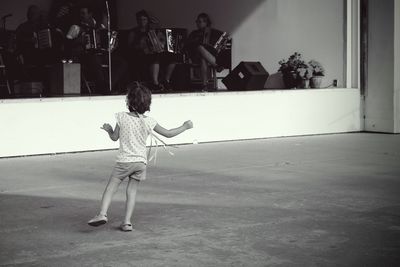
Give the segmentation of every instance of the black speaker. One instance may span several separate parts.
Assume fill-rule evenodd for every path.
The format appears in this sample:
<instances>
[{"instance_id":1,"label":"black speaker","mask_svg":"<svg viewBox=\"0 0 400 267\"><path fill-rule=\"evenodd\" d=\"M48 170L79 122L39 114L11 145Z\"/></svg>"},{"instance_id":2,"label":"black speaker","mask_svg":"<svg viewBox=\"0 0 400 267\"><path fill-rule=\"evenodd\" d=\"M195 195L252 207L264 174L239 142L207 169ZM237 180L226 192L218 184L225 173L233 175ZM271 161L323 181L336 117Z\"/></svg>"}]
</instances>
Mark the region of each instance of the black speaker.
<instances>
[{"instance_id":1,"label":"black speaker","mask_svg":"<svg viewBox=\"0 0 400 267\"><path fill-rule=\"evenodd\" d=\"M222 81L229 91L230 90L236 91L243 90L260 90L264 89L264 86L269 76L269 74L264 68L260 62L244 62L242 61L230 74L225 77Z\"/></svg>"}]
</instances>

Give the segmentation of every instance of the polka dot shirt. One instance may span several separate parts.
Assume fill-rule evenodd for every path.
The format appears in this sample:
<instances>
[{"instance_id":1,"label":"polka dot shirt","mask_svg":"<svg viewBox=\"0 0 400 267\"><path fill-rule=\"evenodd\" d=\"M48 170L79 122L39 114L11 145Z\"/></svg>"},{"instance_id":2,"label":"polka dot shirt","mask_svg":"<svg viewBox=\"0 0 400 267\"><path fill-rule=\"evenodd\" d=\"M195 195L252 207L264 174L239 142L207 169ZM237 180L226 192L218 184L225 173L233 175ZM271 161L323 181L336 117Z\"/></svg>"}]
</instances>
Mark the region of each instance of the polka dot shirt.
<instances>
[{"instance_id":1,"label":"polka dot shirt","mask_svg":"<svg viewBox=\"0 0 400 267\"><path fill-rule=\"evenodd\" d=\"M117 157L117 162L143 162L147 164L147 154L146 141L151 132L157 124L156 120L150 117L144 117L140 118L133 115L131 115L126 112L120 112L115 115L118 124L120 129L119 136L119 140L120 144L119 151Z\"/></svg>"}]
</instances>

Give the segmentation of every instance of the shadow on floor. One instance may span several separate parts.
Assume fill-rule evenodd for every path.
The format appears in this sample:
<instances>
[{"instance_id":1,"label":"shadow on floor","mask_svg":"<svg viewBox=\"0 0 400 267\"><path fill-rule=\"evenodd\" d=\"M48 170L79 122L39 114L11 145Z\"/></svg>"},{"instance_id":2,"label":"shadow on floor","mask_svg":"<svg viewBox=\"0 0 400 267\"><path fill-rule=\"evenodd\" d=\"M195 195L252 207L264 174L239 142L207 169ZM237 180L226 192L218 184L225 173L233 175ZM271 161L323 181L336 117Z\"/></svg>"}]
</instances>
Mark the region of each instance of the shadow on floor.
<instances>
[{"instance_id":1,"label":"shadow on floor","mask_svg":"<svg viewBox=\"0 0 400 267\"><path fill-rule=\"evenodd\" d=\"M129 264L158 265L241 265L245 263L252 266L271 265L315 265L337 266L338 256L344 265L359 266L372 266L376 263L392 266L399 260L400 224L399 218L400 206L393 206L378 210L356 213L344 210L292 209L271 206L268 202L261 206L237 206L234 202L230 208L202 204L168 203L168 194L154 202L138 201L134 216L135 232L125 233L118 231L119 220L122 216L124 203L118 200L113 203L109 214L110 220L109 224L96 228L87 226L86 221L96 212L99 202L85 199L51 198L1 194L0 199L0 213L2 217L0 223L0 265L19 264L49 266L78 266L87 266L102 263L110 266Z\"/></svg>"}]
</instances>

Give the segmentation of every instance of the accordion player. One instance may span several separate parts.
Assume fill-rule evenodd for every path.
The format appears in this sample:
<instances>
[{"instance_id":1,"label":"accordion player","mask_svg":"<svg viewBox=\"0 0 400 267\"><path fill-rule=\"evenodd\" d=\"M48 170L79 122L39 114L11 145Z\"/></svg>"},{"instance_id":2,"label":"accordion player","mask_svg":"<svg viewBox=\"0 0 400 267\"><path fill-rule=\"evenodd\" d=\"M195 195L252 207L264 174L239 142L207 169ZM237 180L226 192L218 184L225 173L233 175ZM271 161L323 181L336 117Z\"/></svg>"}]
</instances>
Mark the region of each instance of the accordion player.
<instances>
[{"instance_id":1,"label":"accordion player","mask_svg":"<svg viewBox=\"0 0 400 267\"><path fill-rule=\"evenodd\" d=\"M82 38L81 40L84 50L89 51L105 52L109 50L108 41L108 32L106 29L98 28L99 29L93 28L83 28L78 25L72 25L69 30L67 34L67 39L73 40L78 38ZM112 31L109 46L110 44L111 51L115 50L118 44L118 34L116 31Z\"/></svg>"},{"instance_id":2,"label":"accordion player","mask_svg":"<svg viewBox=\"0 0 400 267\"><path fill-rule=\"evenodd\" d=\"M228 33L216 29L210 28L205 28L207 29L197 30L193 31L189 36L185 47L189 52L195 48L200 45L204 46L210 53L216 56L229 45L231 38Z\"/></svg>"},{"instance_id":3,"label":"accordion player","mask_svg":"<svg viewBox=\"0 0 400 267\"><path fill-rule=\"evenodd\" d=\"M210 28L203 31L202 42L201 44L207 48L210 52L216 56L217 55L225 48L227 44L230 39L229 35L225 32L215 29L210 29Z\"/></svg>"}]
</instances>

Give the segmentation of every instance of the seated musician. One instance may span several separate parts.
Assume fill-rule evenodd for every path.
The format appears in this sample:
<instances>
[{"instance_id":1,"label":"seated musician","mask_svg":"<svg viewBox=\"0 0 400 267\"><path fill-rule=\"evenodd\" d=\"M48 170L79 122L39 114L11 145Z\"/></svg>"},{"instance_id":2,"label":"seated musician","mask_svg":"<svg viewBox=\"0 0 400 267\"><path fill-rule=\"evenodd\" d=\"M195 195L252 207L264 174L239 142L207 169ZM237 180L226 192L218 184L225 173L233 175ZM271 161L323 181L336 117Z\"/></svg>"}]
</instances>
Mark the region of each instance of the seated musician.
<instances>
[{"instance_id":1,"label":"seated musician","mask_svg":"<svg viewBox=\"0 0 400 267\"><path fill-rule=\"evenodd\" d=\"M41 14L41 11L39 7L35 5L28 6L27 15L27 21L19 25L16 30L16 45L17 49L16 54L20 69L19 79L22 81L36 81L41 82L46 85L48 81L46 73L45 65L51 63L53 56L39 49L38 31L42 29L46 24Z\"/></svg>"},{"instance_id":2,"label":"seated musician","mask_svg":"<svg viewBox=\"0 0 400 267\"><path fill-rule=\"evenodd\" d=\"M3 40L1 37L1 29L0 31L0 63L4 63L5 67L6 75L7 76L3 78L7 78L10 85L11 92L13 90L15 82L19 81L24 78L23 73L24 71L20 63L17 58L16 49L15 36L13 31L7 31L3 32ZM6 91L0 89L0 96L8 96L8 91L6 95Z\"/></svg>"},{"instance_id":3,"label":"seated musician","mask_svg":"<svg viewBox=\"0 0 400 267\"><path fill-rule=\"evenodd\" d=\"M69 57L76 61L80 62L82 66L84 75L95 82L95 94L109 94L108 84L102 66L102 55L99 55L97 51L90 50L86 50L86 45L84 35L88 34L92 31L100 28L104 28L104 25L98 24L93 16L93 12L88 6L81 6L79 12L79 23L71 26L66 36L68 42L66 45Z\"/></svg>"},{"instance_id":4,"label":"seated musician","mask_svg":"<svg viewBox=\"0 0 400 267\"><path fill-rule=\"evenodd\" d=\"M131 59L134 63L134 67L137 73L142 74L142 70L150 71L152 86L149 87L154 91L162 91L166 89L170 89L170 79L174 70L176 61L173 55L163 52L161 53L155 52L153 47L149 38L149 31L154 29L151 24L151 19L148 13L144 9L136 14L136 18L138 26L132 29L128 40L131 51ZM160 79L159 77L161 64L166 65L164 79L160 84Z\"/></svg>"},{"instance_id":5,"label":"seated musician","mask_svg":"<svg viewBox=\"0 0 400 267\"><path fill-rule=\"evenodd\" d=\"M74 11L76 5L75 1L67 0L62 1L64 2L59 3L59 5L53 8L51 15L51 21L53 26L63 32L65 37L67 33L72 23L73 25L73 9Z\"/></svg>"},{"instance_id":6,"label":"seated musician","mask_svg":"<svg viewBox=\"0 0 400 267\"><path fill-rule=\"evenodd\" d=\"M39 7L35 5L28 6L27 15L27 21L19 25L16 31L17 50L22 57L23 63L25 64L38 66L43 64L43 59L38 50L38 44L37 33L42 27L43 23Z\"/></svg>"},{"instance_id":7,"label":"seated musician","mask_svg":"<svg viewBox=\"0 0 400 267\"><path fill-rule=\"evenodd\" d=\"M197 29L190 33L187 41L186 48L192 61L200 64L203 91L207 91L208 79L208 66L214 67L217 71L221 71L222 67L218 66L217 59L217 54L213 47L211 43L216 41L222 33L221 31L211 28L211 20L208 14L202 13L198 15L196 22Z\"/></svg>"}]
</instances>

